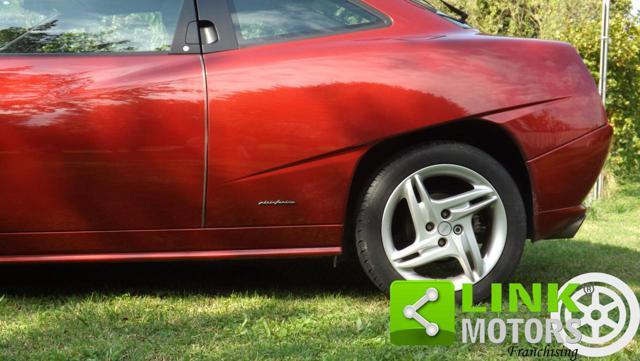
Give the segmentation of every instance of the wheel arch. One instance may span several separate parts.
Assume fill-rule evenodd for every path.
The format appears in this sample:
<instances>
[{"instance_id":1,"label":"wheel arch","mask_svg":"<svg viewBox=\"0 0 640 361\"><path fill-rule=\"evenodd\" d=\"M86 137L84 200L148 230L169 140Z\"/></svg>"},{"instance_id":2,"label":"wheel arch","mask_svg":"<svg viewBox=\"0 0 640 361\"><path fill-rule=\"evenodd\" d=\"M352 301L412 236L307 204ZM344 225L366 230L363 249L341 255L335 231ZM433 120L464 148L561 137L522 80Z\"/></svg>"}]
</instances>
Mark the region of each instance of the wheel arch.
<instances>
[{"instance_id":1,"label":"wheel arch","mask_svg":"<svg viewBox=\"0 0 640 361\"><path fill-rule=\"evenodd\" d=\"M345 223L345 231L343 241L343 249L346 258L355 253L355 243L353 237L355 215L366 186L385 163L410 149L425 143L437 141L461 142L479 148L490 155L504 166L516 183L524 202L527 218L527 236L531 238L534 233L534 225L533 218L534 212L532 187L529 173L524 156L517 142L509 132L501 126L492 122L480 119L468 119L430 127L384 140L372 146L360 159L355 171L349 193Z\"/></svg>"}]
</instances>

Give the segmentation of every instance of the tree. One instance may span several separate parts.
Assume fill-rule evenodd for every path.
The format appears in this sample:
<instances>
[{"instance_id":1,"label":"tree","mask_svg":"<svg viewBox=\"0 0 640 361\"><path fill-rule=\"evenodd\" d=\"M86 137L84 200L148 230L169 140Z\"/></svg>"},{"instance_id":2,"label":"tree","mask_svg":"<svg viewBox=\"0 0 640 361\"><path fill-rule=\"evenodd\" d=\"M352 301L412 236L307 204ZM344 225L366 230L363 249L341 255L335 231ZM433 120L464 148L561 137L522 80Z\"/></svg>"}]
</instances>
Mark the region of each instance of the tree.
<instances>
[{"instance_id":1,"label":"tree","mask_svg":"<svg viewBox=\"0 0 640 361\"><path fill-rule=\"evenodd\" d=\"M486 33L502 35L559 40L569 42L577 48L595 78L599 77L601 13L602 0L449 0L455 5L462 8L470 14L469 23ZM607 107L610 120L615 129L615 140L609 167L616 175L624 178L638 177L640 171L640 17L633 13L631 0L614 0L612 6L610 35L611 36Z\"/></svg>"}]
</instances>

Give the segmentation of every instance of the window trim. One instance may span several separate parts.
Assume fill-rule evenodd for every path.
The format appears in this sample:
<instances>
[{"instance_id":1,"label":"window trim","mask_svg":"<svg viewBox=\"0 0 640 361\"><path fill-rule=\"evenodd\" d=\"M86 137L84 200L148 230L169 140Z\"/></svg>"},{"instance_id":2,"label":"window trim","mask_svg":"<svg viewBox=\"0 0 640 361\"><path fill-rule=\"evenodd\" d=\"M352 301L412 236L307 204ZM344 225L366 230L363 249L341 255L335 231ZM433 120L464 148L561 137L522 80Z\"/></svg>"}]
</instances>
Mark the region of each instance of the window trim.
<instances>
[{"instance_id":1,"label":"window trim","mask_svg":"<svg viewBox=\"0 0 640 361\"><path fill-rule=\"evenodd\" d=\"M179 16L174 33L170 38L172 38L169 51L150 51L128 52L92 52L70 53L32 53L0 52L0 57L63 57L67 56L78 57L95 57L99 56L104 57L141 56L160 55L185 54L201 54L201 47L192 45L190 51L183 51L183 48L186 43L186 29L190 21L197 21L195 5L195 0L183 0L181 8L179 10Z\"/></svg>"},{"instance_id":2,"label":"window trim","mask_svg":"<svg viewBox=\"0 0 640 361\"><path fill-rule=\"evenodd\" d=\"M231 18L234 29L234 35L238 44L238 48L249 48L259 46L282 43L340 35L365 31L389 27L393 23L390 17L368 4L360 0L346 0L346 1L379 19L379 21L371 24L365 24L348 28L341 29L324 33L317 33L304 35L284 36L275 37L254 41L244 44L240 44L239 40L241 36L236 13L232 1L234 0L227 0L229 11L228 15Z\"/></svg>"}]
</instances>

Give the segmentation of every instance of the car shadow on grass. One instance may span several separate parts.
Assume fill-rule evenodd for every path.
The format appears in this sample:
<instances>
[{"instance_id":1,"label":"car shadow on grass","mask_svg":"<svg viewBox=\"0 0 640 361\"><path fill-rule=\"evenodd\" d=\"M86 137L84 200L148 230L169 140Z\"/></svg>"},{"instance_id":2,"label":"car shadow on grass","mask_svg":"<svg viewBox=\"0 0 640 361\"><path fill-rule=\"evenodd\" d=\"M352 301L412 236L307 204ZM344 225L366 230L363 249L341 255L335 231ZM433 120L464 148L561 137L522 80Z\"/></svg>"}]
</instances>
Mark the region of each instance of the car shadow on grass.
<instances>
[{"instance_id":1,"label":"car shadow on grass","mask_svg":"<svg viewBox=\"0 0 640 361\"><path fill-rule=\"evenodd\" d=\"M358 267L352 264L333 267L329 259L292 259L286 260L260 260L150 263L105 264L1 265L0 293L10 296L31 297L81 296L87 294L178 295L200 295L223 296L246 293L279 297L310 297L339 294L358 297L377 296L381 295ZM640 253L631 249L576 240L541 242L527 247L520 266L510 281L528 285L535 282L544 283L554 282L563 283L577 275L590 272L603 272L612 274L624 280L637 292L640 288Z\"/></svg>"},{"instance_id":2,"label":"car shadow on grass","mask_svg":"<svg viewBox=\"0 0 640 361\"><path fill-rule=\"evenodd\" d=\"M324 294L343 294L353 296L366 296L379 294L377 290L369 281L361 270L353 265L333 267L331 259L282 259L280 260L253 260L193 262L81 264L15 265L5 265L0 267L0 271L3 276L0 282L0 292L9 296L33 297L52 296L79 296L92 293L109 294L156 295L198 295L227 296L233 294L254 294L259 295L312 297Z\"/></svg>"}]
</instances>

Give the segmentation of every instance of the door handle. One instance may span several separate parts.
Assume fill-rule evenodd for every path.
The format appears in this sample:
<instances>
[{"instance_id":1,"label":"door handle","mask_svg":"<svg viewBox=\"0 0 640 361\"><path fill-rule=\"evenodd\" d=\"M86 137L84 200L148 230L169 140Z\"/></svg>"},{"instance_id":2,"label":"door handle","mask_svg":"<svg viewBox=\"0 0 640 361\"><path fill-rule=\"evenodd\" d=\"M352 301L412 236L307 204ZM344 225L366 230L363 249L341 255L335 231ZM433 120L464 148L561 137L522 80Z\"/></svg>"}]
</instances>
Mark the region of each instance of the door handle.
<instances>
[{"instance_id":1,"label":"door handle","mask_svg":"<svg viewBox=\"0 0 640 361\"><path fill-rule=\"evenodd\" d=\"M216 43L219 39L218 33L214 24L210 21L198 21L198 25L200 33L200 37L203 45L210 45Z\"/></svg>"},{"instance_id":2,"label":"door handle","mask_svg":"<svg viewBox=\"0 0 640 361\"><path fill-rule=\"evenodd\" d=\"M218 34L214 24L210 21L194 21L188 24L187 32L185 40L186 44L193 45L199 44L201 41L203 45L210 45L215 43L219 41Z\"/></svg>"}]
</instances>

